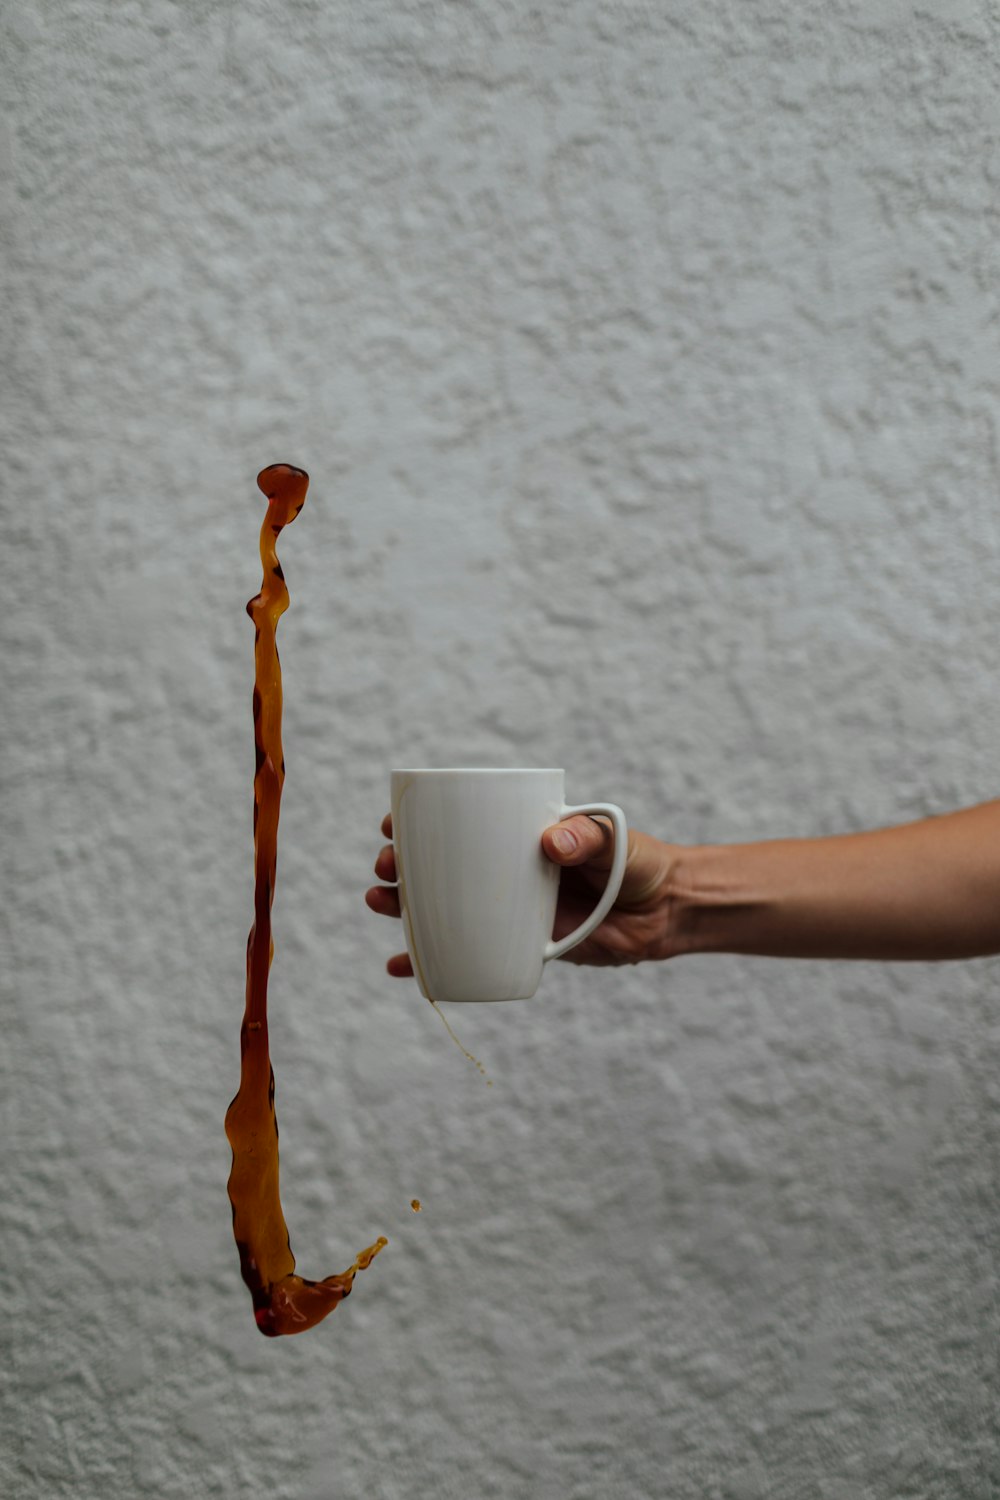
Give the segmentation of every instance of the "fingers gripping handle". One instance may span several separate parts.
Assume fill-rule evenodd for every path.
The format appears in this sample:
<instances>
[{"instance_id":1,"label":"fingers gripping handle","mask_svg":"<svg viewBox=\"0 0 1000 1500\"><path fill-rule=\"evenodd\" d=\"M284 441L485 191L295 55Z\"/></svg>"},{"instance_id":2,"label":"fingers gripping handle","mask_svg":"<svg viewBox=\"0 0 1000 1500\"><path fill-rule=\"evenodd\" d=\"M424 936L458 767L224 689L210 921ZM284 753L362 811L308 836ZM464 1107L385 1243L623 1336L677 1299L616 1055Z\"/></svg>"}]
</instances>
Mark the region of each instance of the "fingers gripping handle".
<instances>
[{"instance_id":1,"label":"fingers gripping handle","mask_svg":"<svg viewBox=\"0 0 1000 1500\"><path fill-rule=\"evenodd\" d=\"M561 820L577 814L606 817L612 822L614 837L614 853L606 887L594 910L583 923L562 939L546 943L545 961L560 957L588 937L603 920L617 898L625 872L628 850L628 833L625 815L618 806L608 803L594 803L578 806L563 806Z\"/></svg>"}]
</instances>

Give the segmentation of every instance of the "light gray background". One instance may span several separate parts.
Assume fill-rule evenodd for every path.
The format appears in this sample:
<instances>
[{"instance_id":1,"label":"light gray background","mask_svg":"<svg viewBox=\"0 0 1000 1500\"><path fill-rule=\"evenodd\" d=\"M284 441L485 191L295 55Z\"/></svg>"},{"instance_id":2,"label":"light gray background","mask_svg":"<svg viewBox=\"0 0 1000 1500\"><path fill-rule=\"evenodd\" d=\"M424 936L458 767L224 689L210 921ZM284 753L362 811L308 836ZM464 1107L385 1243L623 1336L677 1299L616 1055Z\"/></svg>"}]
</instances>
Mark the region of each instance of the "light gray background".
<instances>
[{"instance_id":1,"label":"light gray background","mask_svg":"<svg viewBox=\"0 0 1000 1500\"><path fill-rule=\"evenodd\" d=\"M877 3L301 3L31 2L4 6L4 712L4 1195L4 1495L57 1497L456 1497L721 1500L989 1496L997 1493L998 963L881 967L709 959L623 972L549 971L536 1004L452 1014L495 1083L488 1090L413 988L383 975L395 934L362 906L393 763L566 764L570 796L620 799L634 823L683 842L855 830L998 795L999 23L987 0ZM265 1343L254 1328L231 1237L222 1117L237 1080L245 937L251 914L252 630L242 610L259 585L257 468L282 459L313 473L309 505L281 546L293 604L282 625L288 777L281 834L272 1003L286 1210L301 1271L328 1275L380 1231L392 1244L329 1322L301 1339Z\"/></svg>"}]
</instances>

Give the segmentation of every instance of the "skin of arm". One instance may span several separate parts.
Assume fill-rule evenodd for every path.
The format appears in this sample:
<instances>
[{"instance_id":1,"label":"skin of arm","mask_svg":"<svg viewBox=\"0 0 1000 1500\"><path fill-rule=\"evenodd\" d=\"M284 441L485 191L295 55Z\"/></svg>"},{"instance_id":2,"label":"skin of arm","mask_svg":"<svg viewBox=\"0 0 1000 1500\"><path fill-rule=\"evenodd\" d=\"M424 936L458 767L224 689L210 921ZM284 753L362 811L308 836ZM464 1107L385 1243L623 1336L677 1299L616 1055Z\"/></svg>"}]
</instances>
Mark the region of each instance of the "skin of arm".
<instances>
[{"instance_id":1,"label":"skin of arm","mask_svg":"<svg viewBox=\"0 0 1000 1500\"><path fill-rule=\"evenodd\" d=\"M1000 799L967 809L875 831L810 839L791 839L680 850L672 861L664 892L668 946L684 953L715 951L788 957L934 961L984 956L1000 952Z\"/></svg>"},{"instance_id":2,"label":"skin of arm","mask_svg":"<svg viewBox=\"0 0 1000 1500\"><path fill-rule=\"evenodd\" d=\"M871 832L726 845L681 846L630 829L627 871L615 906L594 934L565 957L571 962L605 967L714 951L778 957L933 961L1000 954L1000 799L963 810ZM612 853L610 828L599 820L578 816L546 830L541 839L545 855L563 867L554 937L563 936L583 920L604 884ZM386 915L399 916L397 891L382 885L367 891L368 906ZM381 850L374 870L383 881L396 879L392 845ZM399 953L387 963L390 974L402 976L412 973L407 955ZM391 822L385 819L382 832L391 835Z\"/></svg>"}]
</instances>

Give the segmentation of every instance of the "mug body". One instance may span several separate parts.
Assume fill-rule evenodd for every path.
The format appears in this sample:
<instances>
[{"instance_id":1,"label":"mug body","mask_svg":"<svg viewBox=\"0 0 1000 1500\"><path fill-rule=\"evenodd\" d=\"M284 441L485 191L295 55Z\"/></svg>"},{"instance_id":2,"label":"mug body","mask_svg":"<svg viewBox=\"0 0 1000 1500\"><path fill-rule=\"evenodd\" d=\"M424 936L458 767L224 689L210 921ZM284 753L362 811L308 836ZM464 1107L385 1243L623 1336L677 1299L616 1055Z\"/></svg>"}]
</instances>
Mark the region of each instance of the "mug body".
<instances>
[{"instance_id":1,"label":"mug body","mask_svg":"<svg viewBox=\"0 0 1000 1500\"><path fill-rule=\"evenodd\" d=\"M537 989L554 920L561 871L542 854L540 841L543 830L560 819L564 805L564 772L559 769L414 769L391 773L391 808L401 910L408 948L421 993L435 1001L485 1002L530 998Z\"/></svg>"}]
</instances>

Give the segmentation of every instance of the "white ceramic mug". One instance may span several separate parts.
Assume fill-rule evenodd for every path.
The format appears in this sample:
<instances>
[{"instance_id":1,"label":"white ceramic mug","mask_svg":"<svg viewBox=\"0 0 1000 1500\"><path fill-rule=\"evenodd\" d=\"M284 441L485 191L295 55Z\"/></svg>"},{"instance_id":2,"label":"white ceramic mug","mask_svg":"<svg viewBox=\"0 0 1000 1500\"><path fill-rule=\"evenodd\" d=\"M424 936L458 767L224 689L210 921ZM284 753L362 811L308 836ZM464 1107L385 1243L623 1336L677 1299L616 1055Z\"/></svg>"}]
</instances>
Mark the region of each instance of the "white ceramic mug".
<instances>
[{"instance_id":1,"label":"white ceramic mug","mask_svg":"<svg viewBox=\"0 0 1000 1500\"><path fill-rule=\"evenodd\" d=\"M589 935L604 918L618 895L627 858L627 823L618 806L603 801L568 807L564 800L564 772L560 769L411 769L391 772L392 824L401 910L407 945L421 992L434 1001L484 1002L529 998L537 991L544 963L565 953ZM612 821L615 850L607 884L588 919L558 942L551 939L561 869L546 858L539 842L546 827L574 814L602 815Z\"/></svg>"}]
</instances>

